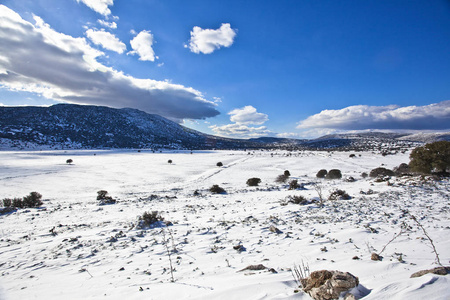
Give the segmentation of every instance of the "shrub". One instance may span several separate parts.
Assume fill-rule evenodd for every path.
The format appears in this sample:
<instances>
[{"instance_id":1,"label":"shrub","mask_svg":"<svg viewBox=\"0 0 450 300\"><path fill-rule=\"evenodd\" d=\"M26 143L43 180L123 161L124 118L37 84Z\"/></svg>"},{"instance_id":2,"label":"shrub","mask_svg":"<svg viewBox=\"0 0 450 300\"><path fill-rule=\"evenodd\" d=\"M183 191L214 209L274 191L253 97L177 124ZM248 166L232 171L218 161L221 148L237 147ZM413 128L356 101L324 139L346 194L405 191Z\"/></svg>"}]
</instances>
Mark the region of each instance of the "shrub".
<instances>
[{"instance_id":1,"label":"shrub","mask_svg":"<svg viewBox=\"0 0 450 300\"><path fill-rule=\"evenodd\" d=\"M218 185L214 185L210 188L210 192L214 193L215 194L222 194L226 193L226 191Z\"/></svg>"},{"instance_id":2,"label":"shrub","mask_svg":"<svg viewBox=\"0 0 450 300\"><path fill-rule=\"evenodd\" d=\"M342 178L342 175L340 170L336 169L334 169L330 170L326 175L325 178L328 179L338 179Z\"/></svg>"},{"instance_id":3,"label":"shrub","mask_svg":"<svg viewBox=\"0 0 450 300\"><path fill-rule=\"evenodd\" d=\"M43 204L41 200L42 196L40 193L36 192L32 192L27 196L23 197L23 206L26 207L30 208L37 207L41 206Z\"/></svg>"},{"instance_id":4,"label":"shrub","mask_svg":"<svg viewBox=\"0 0 450 300\"><path fill-rule=\"evenodd\" d=\"M361 175L363 178L367 178L368 176L369 175L365 172L361 173Z\"/></svg>"},{"instance_id":5,"label":"shrub","mask_svg":"<svg viewBox=\"0 0 450 300\"><path fill-rule=\"evenodd\" d=\"M251 178L247 180L246 184L249 186L258 186L259 184L260 182L261 184L261 179L259 178Z\"/></svg>"},{"instance_id":6,"label":"shrub","mask_svg":"<svg viewBox=\"0 0 450 300\"><path fill-rule=\"evenodd\" d=\"M321 169L316 175L317 178L325 178L325 177L327 174L328 173L326 169Z\"/></svg>"},{"instance_id":7,"label":"shrub","mask_svg":"<svg viewBox=\"0 0 450 300\"><path fill-rule=\"evenodd\" d=\"M99 200L99 205L113 204L116 203L116 200L112 198L113 197L106 195L109 193L105 190L99 190L101 191L97 191L97 200Z\"/></svg>"},{"instance_id":8,"label":"shrub","mask_svg":"<svg viewBox=\"0 0 450 300\"><path fill-rule=\"evenodd\" d=\"M71 159L67 159L66 162L68 164L70 164L74 161Z\"/></svg>"},{"instance_id":9,"label":"shrub","mask_svg":"<svg viewBox=\"0 0 450 300\"><path fill-rule=\"evenodd\" d=\"M297 189L302 187L299 185L297 180L293 180L289 182L289 190L292 190Z\"/></svg>"},{"instance_id":10,"label":"shrub","mask_svg":"<svg viewBox=\"0 0 450 300\"><path fill-rule=\"evenodd\" d=\"M35 192L31 192L29 195L22 198L17 198L9 199L11 198L6 198L2 200L3 206L6 208L34 208L39 207L44 203L41 201L42 195L39 193Z\"/></svg>"},{"instance_id":11,"label":"shrub","mask_svg":"<svg viewBox=\"0 0 450 300\"><path fill-rule=\"evenodd\" d=\"M357 156L355 154L351 154L350 153L349 158L353 158Z\"/></svg>"},{"instance_id":12,"label":"shrub","mask_svg":"<svg viewBox=\"0 0 450 300\"><path fill-rule=\"evenodd\" d=\"M288 177L291 176L290 172L287 170L284 171L284 176Z\"/></svg>"},{"instance_id":13,"label":"shrub","mask_svg":"<svg viewBox=\"0 0 450 300\"><path fill-rule=\"evenodd\" d=\"M343 190L337 189L336 189L330 195L328 199L331 200L348 200L352 198Z\"/></svg>"},{"instance_id":14,"label":"shrub","mask_svg":"<svg viewBox=\"0 0 450 300\"><path fill-rule=\"evenodd\" d=\"M401 163L397 168L396 166L393 170L395 174L395 175L400 176L406 174L408 174L410 171L409 165L405 163Z\"/></svg>"},{"instance_id":15,"label":"shrub","mask_svg":"<svg viewBox=\"0 0 450 300\"><path fill-rule=\"evenodd\" d=\"M290 176L284 176L286 175L282 174L278 176L277 177L275 180L275 182L280 183L285 183L289 177Z\"/></svg>"},{"instance_id":16,"label":"shrub","mask_svg":"<svg viewBox=\"0 0 450 300\"><path fill-rule=\"evenodd\" d=\"M223 165L223 163L221 162L219 162L215 165L218 167L222 167Z\"/></svg>"},{"instance_id":17,"label":"shrub","mask_svg":"<svg viewBox=\"0 0 450 300\"><path fill-rule=\"evenodd\" d=\"M305 197L300 195L300 196L295 195L293 196L289 196L285 199L287 199L287 202L296 204L305 205L310 203Z\"/></svg>"},{"instance_id":18,"label":"shrub","mask_svg":"<svg viewBox=\"0 0 450 300\"><path fill-rule=\"evenodd\" d=\"M160 222L164 221L164 218L160 215L158 211L152 211L151 213L149 212L144 212L142 216L139 216L138 223L137 227L142 229L145 228L154 227L161 224L160 223Z\"/></svg>"},{"instance_id":19,"label":"shrub","mask_svg":"<svg viewBox=\"0 0 450 300\"><path fill-rule=\"evenodd\" d=\"M376 168L370 171L369 175L370 177L389 176L394 176L395 174L392 170L384 168L385 167L378 167L380 168Z\"/></svg>"},{"instance_id":20,"label":"shrub","mask_svg":"<svg viewBox=\"0 0 450 300\"><path fill-rule=\"evenodd\" d=\"M413 172L417 172L422 173L429 174L433 172L445 172L450 169L450 141L438 141L440 142L429 143L422 147L418 147L413 150L410 155L410 161L409 166Z\"/></svg>"},{"instance_id":21,"label":"shrub","mask_svg":"<svg viewBox=\"0 0 450 300\"><path fill-rule=\"evenodd\" d=\"M170 164L172 164L173 161L169 159L168 162Z\"/></svg>"}]
</instances>

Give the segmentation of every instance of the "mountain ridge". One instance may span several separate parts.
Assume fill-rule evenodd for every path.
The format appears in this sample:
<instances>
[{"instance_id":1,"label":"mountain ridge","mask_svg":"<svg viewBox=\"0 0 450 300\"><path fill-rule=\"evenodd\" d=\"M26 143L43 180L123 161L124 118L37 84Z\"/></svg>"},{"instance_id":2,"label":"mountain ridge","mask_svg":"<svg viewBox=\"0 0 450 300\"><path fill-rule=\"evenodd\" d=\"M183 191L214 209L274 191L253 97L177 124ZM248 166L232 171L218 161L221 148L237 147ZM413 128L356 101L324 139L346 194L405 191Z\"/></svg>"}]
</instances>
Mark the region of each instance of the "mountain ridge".
<instances>
[{"instance_id":1,"label":"mountain ridge","mask_svg":"<svg viewBox=\"0 0 450 300\"><path fill-rule=\"evenodd\" d=\"M141 148L156 149L256 149L260 148L273 149L333 149L337 150L354 149L377 149L383 144L389 144L410 147L416 144L438 140L450 140L450 133L426 133L418 134L374 132L338 134L324 136L313 140L306 140L271 137L265 137L246 139L236 139L220 137L206 134L186 127L158 115L150 114L131 108L123 108L119 109L102 106L66 104L57 104L49 107L23 106L15 107L0 107L0 139L4 145L8 145L12 148L32 148L38 146L45 146L56 149L72 148L77 149Z\"/></svg>"}]
</instances>

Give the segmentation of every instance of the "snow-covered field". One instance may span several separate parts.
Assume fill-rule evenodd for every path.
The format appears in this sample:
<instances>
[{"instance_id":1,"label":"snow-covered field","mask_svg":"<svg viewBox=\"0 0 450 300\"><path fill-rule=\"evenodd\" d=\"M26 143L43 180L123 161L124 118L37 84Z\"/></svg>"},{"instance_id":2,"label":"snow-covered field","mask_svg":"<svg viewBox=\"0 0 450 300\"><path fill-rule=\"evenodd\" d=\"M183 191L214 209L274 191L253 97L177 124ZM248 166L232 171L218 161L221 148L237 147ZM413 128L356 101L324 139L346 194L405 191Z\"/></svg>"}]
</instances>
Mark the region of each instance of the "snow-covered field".
<instances>
[{"instance_id":1,"label":"snow-covered field","mask_svg":"<svg viewBox=\"0 0 450 300\"><path fill-rule=\"evenodd\" d=\"M410 279L412 273L437 266L432 246L420 227L402 210L407 210L416 217L432 239L442 264L448 265L450 260L450 186L448 181L422 181L417 178L392 178L389 183L361 177L361 173L380 166L391 168L409 160L408 153L385 156L364 152L351 159L348 152L295 152L288 156L286 152L254 152L232 151L161 153L129 151L69 151L0 152L0 198L22 197L33 191L43 194L44 205L38 209L23 209L0 217L0 299L311 299L306 293L293 291L298 288L289 270L297 264L308 264L311 271L326 269L349 272L359 278L361 291L371 292L363 299L450 299L450 276L428 275ZM326 198L334 188L345 190L353 199L326 201L325 206L288 204L282 205L287 196L301 195L309 199L318 199L318 194L311 184L318 181ZM157 211L174 225L143 230L136 227L138 217L147 211ZM304 189L288 190L287 184L275 183L275 178L288 169L292 178L304 184ZM315 175L321 169L329 169L339 168L345 177L341 180L318 180ZM96 198L98 190L106 190L118 200L116 204L99 206ZM208 190L215 183L227 190L226 194L213 194ZM262 181L259 187L247 187L246 180L258 176ZM371 261L371 252L379 253L384 248L382 261ZM267 270L243 270L246 266L263 264ZM175 282L171 282L170 259L173 265ZM344 178L354 176L356 182L346 182ZM270 232L271 225L275 226L281 233ZM73 165L66 164L66 159L73 159ZM404 232L389 243L403 228ZM215 166L220 160L224 167ZM194 196L196 189L201 195ZM372 194L361 194L371 190Z\"/></svg>"}]
</instances>

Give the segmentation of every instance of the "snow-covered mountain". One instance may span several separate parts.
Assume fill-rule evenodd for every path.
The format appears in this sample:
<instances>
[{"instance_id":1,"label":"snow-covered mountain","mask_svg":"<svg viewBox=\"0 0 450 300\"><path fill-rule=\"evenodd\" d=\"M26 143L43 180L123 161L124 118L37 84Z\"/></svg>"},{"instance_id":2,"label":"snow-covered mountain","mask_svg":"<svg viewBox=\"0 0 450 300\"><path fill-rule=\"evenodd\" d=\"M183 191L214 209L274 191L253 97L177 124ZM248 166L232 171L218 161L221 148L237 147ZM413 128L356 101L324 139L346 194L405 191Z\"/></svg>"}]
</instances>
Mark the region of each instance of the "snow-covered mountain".
<instances>
[{"instance_id":1,"label":"snow-covered mountain","mask_svg":"<svg viewBox=\"0 0 450 300\"><path fill-rule=\"evenodd\" d=\"M306 140L265 137L247 140L226 138L209 135L187 128L160 116L129 108L118 109L99 106L90 106L67 104L59 104L48 107L0 107L0 148L46 148L55 149L108 148L189 149L269 149L308 150L315 149L396 151L417 146L425 142L450 139L450 133L426 134L389 133L375 132L329 135L313 140Z\"/></svg>"},{"instance_id":2,"label":"snow-covered mountain","mask_svg":"<svg viewBox=\"0 0 450 300\"><path fill-rule=\"evenodd\" d=\"M0 107L0 138L10 141L13 146L21 147L40 146L44 145L53 148L151 148L155 149L162 148L204 149L215 148L232 148L240 145L242 141L215 137L190 129L157 115L148 114L142 111L128 108L120 109L98 106L87 106L67 104L58 104L48 107Z\"/></svg>"}]
</instances>

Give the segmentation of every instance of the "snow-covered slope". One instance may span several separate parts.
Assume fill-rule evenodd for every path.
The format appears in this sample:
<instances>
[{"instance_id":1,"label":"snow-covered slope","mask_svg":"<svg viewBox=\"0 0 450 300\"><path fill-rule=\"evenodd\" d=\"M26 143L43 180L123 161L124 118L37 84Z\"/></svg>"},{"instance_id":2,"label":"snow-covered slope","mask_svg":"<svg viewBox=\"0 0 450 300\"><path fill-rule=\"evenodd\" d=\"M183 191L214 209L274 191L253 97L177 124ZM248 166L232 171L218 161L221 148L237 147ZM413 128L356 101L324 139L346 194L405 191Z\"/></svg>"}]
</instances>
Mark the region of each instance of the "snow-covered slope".
<instances>
[{"instance_id":1,"label":"snow-covered slope","mask_svg":"<svg viewBox=\"0 0 450 300\"><path fill-rule=\"evenodd\" d=\"M390 169L408 160L408 153L384 156L363 152L352 158L345 152L302 152L232 151L176 152L73 150L72 151L0 152L0 198L23 196L34 190L43 194L44 206L38 209L22 209L10 214L0 216L0 299L271 299L311 299L307 294L294 292L297 288L290 271L294 264L307 263L311 271L324 269L348 271L359 278L361 286L368 294L364 299L450 299L449 276L429 275L410 279L412 272L436 267L436 256L424 232L409 216L414 215L432 239L442 263L448 266L450 259L450 244L449 181L405 177L379 182L359 175L381 165ZM285 204L287 196L303 196L309 200L318 199L318 194L312 183L318 183L325 198L335 189L345 190L352 198L348 200L326 201L323 208L314 203L306 205ZM172 226L141 229L136 227L138 217L147 211L158 211ZM289 191L287 184L275 183L274 179L286 170L305 188ZM321 168L342 170L344 180L319 180L314 176ZM99 206L96 192L102 189L118 200L116 204ZM258 176L262 181L259 187L247 187L246 180ZM215 184L225 188L227 194L212 194L208 189ZM258 271L242 270L248 266L262 264L268 269ZM382 252L383 261L371 261L371 252ZM173 275L175 282L171 282L170 262L174 268ZM355 182L345 181L348 176L355 177ZM274 225L281 233L269 231ZM73 164L66 164L66 159L73 159ZM215 166L220 160L224 167Z\"/></svg>"}]
</instances>

